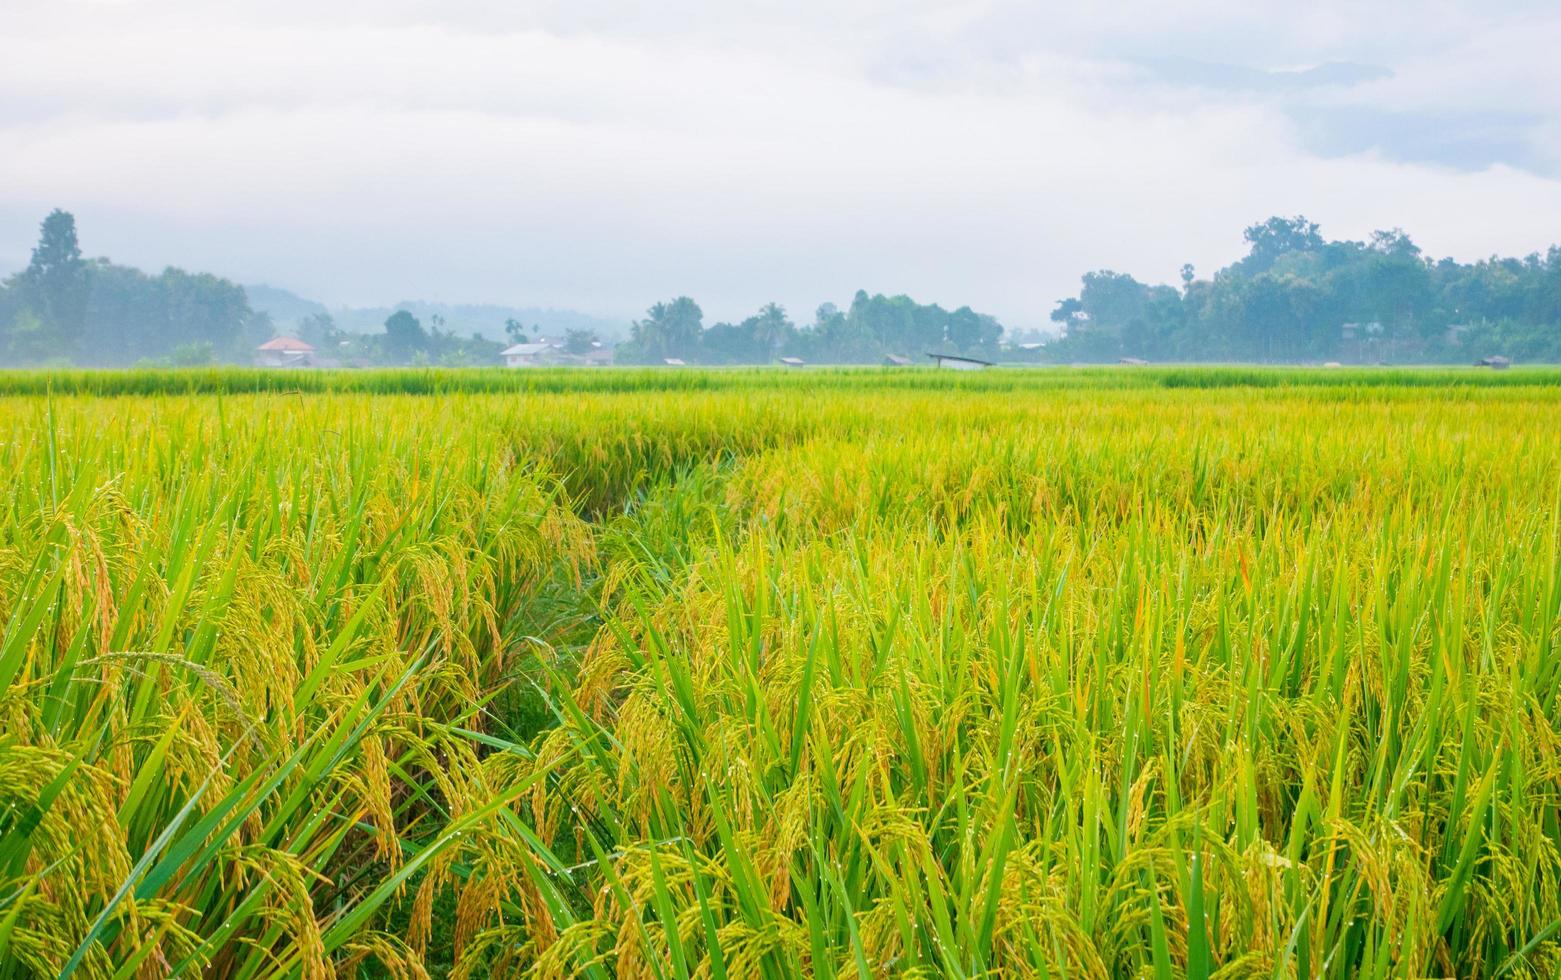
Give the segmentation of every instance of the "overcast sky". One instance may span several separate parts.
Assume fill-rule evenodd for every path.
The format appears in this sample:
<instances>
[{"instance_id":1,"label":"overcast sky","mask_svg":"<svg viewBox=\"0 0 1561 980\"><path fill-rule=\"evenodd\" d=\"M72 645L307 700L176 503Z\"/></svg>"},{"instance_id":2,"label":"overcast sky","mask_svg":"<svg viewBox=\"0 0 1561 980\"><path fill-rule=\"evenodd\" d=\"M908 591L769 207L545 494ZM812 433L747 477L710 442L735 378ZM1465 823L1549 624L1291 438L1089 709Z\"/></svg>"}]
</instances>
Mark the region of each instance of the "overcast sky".
<instances>
[{"instance_id":1,"label":"overcast sky","mask_svg":"<svg viewBox=\"0 0 1561 980\"><path fill-rule=\"evenodd\" d=\"M1171 282L1184 261L1206 273L1242 254L1241 227L1272 214L1306 213L1331 237L1358 238L1400 224L1432 255L1526 254L1561 238L1561 7L1537 0L1462 2L1200 0L1042 3L837 0L818 2L411 0L0 0L0 271L24 265L42 215L57 205L77 214L84 251L152 269L171 264L289 288L332 304L378 305L413 298L552 306L628 318L661 297L694 295L711 319L739 317L773 298L804 321L823 300L845 303L857 287L993 312L1013 327L1037 326L1085 270L1104 267Z\"/></svg>"}]
</instances>

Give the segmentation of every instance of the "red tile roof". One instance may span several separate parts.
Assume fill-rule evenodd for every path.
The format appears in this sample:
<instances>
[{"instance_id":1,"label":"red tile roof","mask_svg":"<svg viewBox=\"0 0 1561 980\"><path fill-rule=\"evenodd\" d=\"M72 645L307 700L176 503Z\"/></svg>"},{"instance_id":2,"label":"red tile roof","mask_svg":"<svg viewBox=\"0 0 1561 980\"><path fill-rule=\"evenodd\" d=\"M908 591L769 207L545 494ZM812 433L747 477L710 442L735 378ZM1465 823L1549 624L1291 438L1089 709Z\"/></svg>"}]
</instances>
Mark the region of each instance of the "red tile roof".
<instances>
[{"instance_id":1,"label":"red tile roof","mask_svg":"<svg viewBox=\"0 0 1561 980\"><path fill-rule=\"evenodd\" d=\"M311 352L316 349L307 343L292 337L279 336L259 346L256 350L263 351L300 352Z\"/></svg>"}]
</instances>

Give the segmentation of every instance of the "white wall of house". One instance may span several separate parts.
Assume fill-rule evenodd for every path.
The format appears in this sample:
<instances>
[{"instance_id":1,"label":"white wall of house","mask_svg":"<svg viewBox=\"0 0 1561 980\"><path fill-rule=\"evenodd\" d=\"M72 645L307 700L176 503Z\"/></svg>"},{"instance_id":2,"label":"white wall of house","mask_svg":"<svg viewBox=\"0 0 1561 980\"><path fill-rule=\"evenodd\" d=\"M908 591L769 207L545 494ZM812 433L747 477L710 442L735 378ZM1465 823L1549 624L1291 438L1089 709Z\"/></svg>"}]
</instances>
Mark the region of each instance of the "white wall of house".
<instances>
[{"instance_id":1,"label":"white wall of house","mask_svg":"<svg viewBox=\"0 0 1561 980\"><path fill-rule=\"evenodd\" d=\"M312 366L314 358L312 352L277 350L271 351L257 351L255 355L255 362L258 366L267 367L287 367Z\"/></svg>"}]
</instances>

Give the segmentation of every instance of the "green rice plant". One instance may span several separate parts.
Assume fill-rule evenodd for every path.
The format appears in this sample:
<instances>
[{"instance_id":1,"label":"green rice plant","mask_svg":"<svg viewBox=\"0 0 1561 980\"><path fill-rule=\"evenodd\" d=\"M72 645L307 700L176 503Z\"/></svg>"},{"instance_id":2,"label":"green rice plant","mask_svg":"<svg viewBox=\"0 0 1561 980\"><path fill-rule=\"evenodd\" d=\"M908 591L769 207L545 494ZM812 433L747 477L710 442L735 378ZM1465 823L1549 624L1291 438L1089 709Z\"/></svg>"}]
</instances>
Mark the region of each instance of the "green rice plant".
<instances>
[{"instance_id":1,"label":"green rice plant","mask_svg":"<svg viewBox=\"0 0 1561 980\"><path fill-rule=\"evenodd\" d=\"M28 407L0 453L15 479L3 529L4 735L0 737L0 824L4 825L5 973L120 975L199 971L238 976L327 973L330 962L371 956L415 973L417 940L386 935L375 913L408 877L467 848L448 845L498 821L544 770L516 766L526 747L486 738L485 706L510 666L515 616L589 555L589 541L550 480L460 450L445 438L441 455L422 451L426 431L374 429L369 415L338 418L277 404L245 418L224 405L220 417L150 404L140 418L88 412L66 418L56 405Z\"/></svg>"},{"instance_id":2,"label":"green rice plant","mask_svg":"<svg viewBox=\"0 0 1561 980\"><path fill-rule=\"evenodd\" d=\"M0 380L0 621L0 976L539 976L1550 977L1561 971L1561 787L1556 620L1561 613L1561 393L1549 371L996 370L960 378L928 371L152 372L9 375Z\"/></svg>"},{"instance_id":3,"label":"green rice plant","mask_svg":"<svg viewBox=\"0 0 1561 980\"><path fill-rule=\"evenodd\" d=\"M1545 388L1561 386L1561 371L1552 366L1523 366L1499 372L1471 367L1375 367L1321 368L1313 366L1177 365L1126 368L1091 366L1051 367L1008 365L981 372L945 372L929 367L818 366L802 371L761 367L685 368L647 367L592 368L414 368L306 370L223 366L179 369L0 369L0 396L93 395L102 397L215 394L370 394L391 395L638 393L716 393L778 391L793 393L859 393L865 391L932 391L1041 393L1080 390L1274 388L1327 389L1345 398L1364 389L1385 397L1433 388L1445 395L1471 390Z\"/></svg>"}]
</instances>

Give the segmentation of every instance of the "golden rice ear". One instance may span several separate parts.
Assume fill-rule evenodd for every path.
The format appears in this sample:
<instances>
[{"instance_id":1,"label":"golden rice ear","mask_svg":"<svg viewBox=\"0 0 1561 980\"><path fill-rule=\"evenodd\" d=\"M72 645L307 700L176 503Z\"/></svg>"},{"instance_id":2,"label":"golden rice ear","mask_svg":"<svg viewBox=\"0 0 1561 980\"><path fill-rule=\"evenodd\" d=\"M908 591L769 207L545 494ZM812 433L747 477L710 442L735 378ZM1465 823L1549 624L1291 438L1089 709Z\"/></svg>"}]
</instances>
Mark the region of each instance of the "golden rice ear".
<instances>
[{"instance_id":1,"label":"golden rice ear","mask_svg":"<svg viewBox=\"0 0 1561 980\"><path fill-rule=\"evenodd\" d=\"M189 395L0 398L0 940L0 972L345 976L377 968L396 976L1033 975L1552 975L1561 961L1561 849L1554 830L1557 569L1560 468L1551 384L1464 385L1459 378L1275 374L1283 386L1257 387L1217 371L989 373L961 380L852 374L692 375L708 389L667 391L655 375L600 375L609 390L495 395L451 390L440 400L358 393ZM364 373L318 383L394 387L410 380Z\"/></svg>"}]
</instances>

